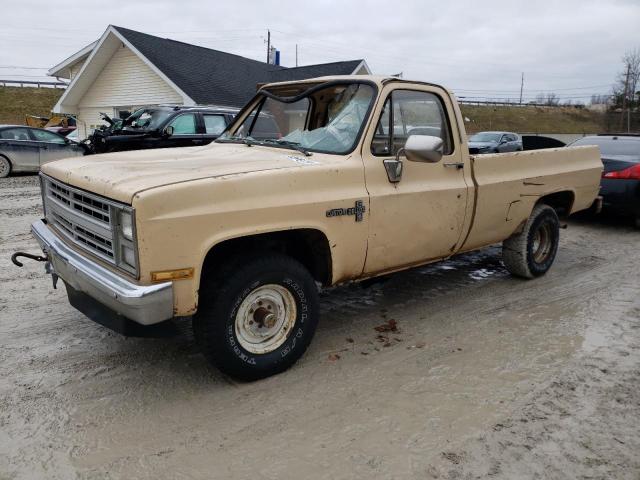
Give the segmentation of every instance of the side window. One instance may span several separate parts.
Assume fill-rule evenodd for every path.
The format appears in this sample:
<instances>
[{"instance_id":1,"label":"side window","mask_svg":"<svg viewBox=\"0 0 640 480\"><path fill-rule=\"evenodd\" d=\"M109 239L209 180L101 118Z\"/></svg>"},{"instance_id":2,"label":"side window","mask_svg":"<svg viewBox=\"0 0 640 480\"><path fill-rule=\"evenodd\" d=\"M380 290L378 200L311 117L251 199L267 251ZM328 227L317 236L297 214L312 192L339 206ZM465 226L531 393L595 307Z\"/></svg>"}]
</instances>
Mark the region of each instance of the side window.
<instances>
[{"instance_id":1,"label":"side window","mask_svg":"<svg viewBox=\"0 0 640 480\"><path fill-rule=\"evenodd\" d=\"M511 134L510 136L509 134L509 141L513 142L518 140L518 137L515 135Z\"/></svg>"},{"instance_id":2,"label":"side window","mask_svg":"<svg viewBox=\"0 0 640 480\"><path fill-rule=\"evenodd\" d=\"M196 134L196 123L195 114L191 113L182 114L173 119L169 124L169 126L172 126L174 130L173 135L187 135Z\"/></svg>"},{"instance_id":3,"label":"side window","mask_svg":"<svg viewBox=\"0 0 640 480\"><path fill-rule=\"evenodd\" d=\"M226 122L224 116L220 115L213 115L203 114L204 121L206 134L215 135L219 135L223 132L226 127Z\"/></svg>"},{"instance_id":4,"label":"side window","mask_svg":"<svg viewBox=\"0 0 640 480\"><path fill-rule=\"evenodd\" d=\"M433 93L407 90L395 90L390 96L385 103L379 122L376 128L371 148L372 153L379 156L390 155L395 155L399 149L404 147L407 139L410 135L427 135L441 137L444 143L444 155L451 154L453 150L449 126L444 108L441 99ZM391 123L393 128L388 129Z\"/></svg>"},{"instance_id":5,"label":"side window","mask_svg":"<svg viewBox=\"0 0 640 480\"><path fill-rule=\"evenodd\" d=\"M0 131L0 139L17 140L30 140L30 138L27 129L23 128L11 128Z\"/></svg>"},{"instance_id":6,"label":"side window","mask_svg":"<svg viewBox=\"0 0 640 480\"><path fill-rule=\"evenodd\" d=\"M61 144L65 144L64 138L56 134L49 132L45 130L41 130L33 129L31 131L37 141L53 143Z\"/></svg>"}]
</instances>

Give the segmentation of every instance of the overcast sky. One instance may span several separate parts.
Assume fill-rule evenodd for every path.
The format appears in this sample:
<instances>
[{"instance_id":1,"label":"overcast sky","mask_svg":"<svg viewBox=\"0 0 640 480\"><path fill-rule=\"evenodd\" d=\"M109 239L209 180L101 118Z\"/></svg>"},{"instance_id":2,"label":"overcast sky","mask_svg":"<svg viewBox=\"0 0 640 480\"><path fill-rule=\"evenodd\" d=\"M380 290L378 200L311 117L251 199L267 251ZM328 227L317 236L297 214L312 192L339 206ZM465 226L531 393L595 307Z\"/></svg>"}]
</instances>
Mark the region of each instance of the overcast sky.
<instances>
[{"instance_id":1,"label":"overcast sky","mask_svg":"<svg viewBox=\"0 0 640 480\"><path fill-rule=\"evenodd\" d=\"M360 1L255 1L209 2L202 0L154 0L58 2L34 0L20 0L3 6L0 34L0 78L42 79L48 69L99 37L110 24L225 51L264 61L266 57L266 30L271 29L272 42L281 52L282 65L295 66L295 44L299 49L300 65L364 58L375 74L396 74L402 71L404 77L440 83L452 88L460 96L502 98L519 96L521 73L525 74L524 91L525 100L532 100L540 91L553 91L563 99L609 93L616 74L622 69L621 58L625 51L640 46L640 0L472 1L435 1L427 0L370 2Z\"/></svg>"}]
</instances>

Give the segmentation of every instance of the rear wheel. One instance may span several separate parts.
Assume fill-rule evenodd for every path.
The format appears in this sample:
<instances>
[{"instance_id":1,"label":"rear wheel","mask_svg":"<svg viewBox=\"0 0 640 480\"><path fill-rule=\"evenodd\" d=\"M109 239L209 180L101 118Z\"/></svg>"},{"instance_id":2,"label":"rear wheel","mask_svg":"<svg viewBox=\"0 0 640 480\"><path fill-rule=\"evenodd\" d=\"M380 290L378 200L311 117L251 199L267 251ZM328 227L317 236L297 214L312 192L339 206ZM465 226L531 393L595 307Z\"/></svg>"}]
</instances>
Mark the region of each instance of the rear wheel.
<instances>
[{"instance_id":1,"label":"rear wheel","mask_svg":"<svg viewBox=\"0 0 640 480\"><path fill-rule=\"evenodd\" d=\"M504 264L511 274L525 278L533 278L545 274L553 263L557 252L559 241L559 220L557 214L553 208L543 203L535 206L521 233L515 235L504 241L502 251Z\"/></svg>"},{"instance_id":2,"label":"rear wheel","mask_svg":"<svg viewBox=\"0 0 640 480\"><path fill-rule=\"evenodd\" d=\"M11 172L11 164L8 159L2 156L0 156L0 178L4 178L8 177Z\"/></svg>"},{"instance_id":3,"label":"rear wheel","mask_svg":"<svg viewBox=\"0 0 640 480\"><path fill-rule=\"evenodd\" d=\"M207 359L225 373L240 380L256 380L284 371L292 365L302 356L312 339L318 322L318 294L314 279L300 263L285 255L266 253L242 262L231 262L214 277L204 283L200 291L200 303L193 321L195 337Z\"/></svg>"}]
</instances>

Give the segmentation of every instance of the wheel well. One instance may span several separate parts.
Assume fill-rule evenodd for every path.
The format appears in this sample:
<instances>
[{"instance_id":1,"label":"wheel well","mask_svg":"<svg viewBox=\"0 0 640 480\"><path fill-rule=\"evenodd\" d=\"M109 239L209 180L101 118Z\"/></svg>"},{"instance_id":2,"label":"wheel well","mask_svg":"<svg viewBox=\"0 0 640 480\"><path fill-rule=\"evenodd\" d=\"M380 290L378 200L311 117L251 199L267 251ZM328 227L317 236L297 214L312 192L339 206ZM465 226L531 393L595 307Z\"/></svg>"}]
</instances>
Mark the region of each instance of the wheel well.
<instances>
[{"instance_id":1,"label":"wheel well","mask_svg":"<svg viewBox=\"0 0 640 480\"><path fill-rule=\"evenodd\" d=\"M283 253L295 259L304 265L316 281L320 282L324 285L330 285L332 276L331 255L328 239L321 231L313 229L297 229L259 234L226 240L214 246L207 254L203 263L202 276L206 275L218 269L220 265L232 257L245 256L253 252L268 251Z\"/></svg>"},{"instance_id":2,"label":"wheel well","mask_svg":"<svg viewBox=\"0 0 640 480\"><path fill-rule=\"evenodd\" d=\"M560 218L565 218L569 216L574 202L575 196L572 191L561 191L541 197L537 203L544 203L554 208Z\"/></svg>"}]
</instances>

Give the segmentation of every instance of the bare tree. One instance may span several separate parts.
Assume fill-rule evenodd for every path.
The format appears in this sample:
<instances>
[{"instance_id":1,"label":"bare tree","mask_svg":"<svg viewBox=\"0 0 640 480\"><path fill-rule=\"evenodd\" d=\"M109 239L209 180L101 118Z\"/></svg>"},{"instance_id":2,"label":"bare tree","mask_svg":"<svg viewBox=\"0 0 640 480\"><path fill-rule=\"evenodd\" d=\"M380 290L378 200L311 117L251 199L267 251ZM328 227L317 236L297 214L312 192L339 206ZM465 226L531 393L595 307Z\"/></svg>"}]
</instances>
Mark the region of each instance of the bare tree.
<instances>
[{"instance_id":1,"label":"bare tree","mask_svg":"<svg viewBox=\"0 0 640 480\"><path fill-rule=\"evenodd\" d=\"M613 93L615 101L616 107L621 107L623 103L628 102L628 107L631 108L637 107L637 93L640 88L640 49L636 48L626 52L622 58L623 64L623 69L618 74L613 89Z\"/></svg>"},{"instance_id":2,"label":"bare tree","mask_svg":"<svg viewBox=\"0 0 640 480\"><path fill-rule=\"evenodd\" d=\"M556 94L552 92L551 92L546 95L546 99L545 101L546 105L550 106L554 106L559 105L560 101Z\"/></svg>"}]
</instances>

